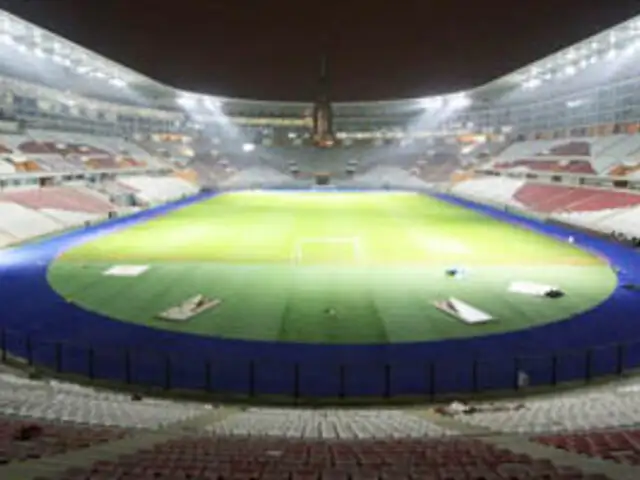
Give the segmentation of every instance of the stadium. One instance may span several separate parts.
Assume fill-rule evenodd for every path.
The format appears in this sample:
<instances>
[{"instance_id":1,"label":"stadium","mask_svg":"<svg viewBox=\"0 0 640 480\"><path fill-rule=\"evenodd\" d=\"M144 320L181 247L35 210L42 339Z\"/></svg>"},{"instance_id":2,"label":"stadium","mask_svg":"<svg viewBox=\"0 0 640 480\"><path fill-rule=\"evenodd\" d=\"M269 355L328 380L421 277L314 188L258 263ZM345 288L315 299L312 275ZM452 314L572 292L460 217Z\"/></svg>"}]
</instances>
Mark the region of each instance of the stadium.
<instances>
[{"instance_id":1,"label":"stadium","mask_svg":"<svg viewBox=\"0 0 640 480\"><path fill-rule=\"evenodd\" d=\"M0 11L0 304L0 479L229 479L570 480L638 479L640 456L637 369L640 365L640 256L640 72L637 66L640 18L635 18L478 88L426 98L364 102L332 102L322 92L315 103L246 100L178 90L133 71L9 13ZM320 85L328 80L324 61Z\"/></svg>"}]
</instances>

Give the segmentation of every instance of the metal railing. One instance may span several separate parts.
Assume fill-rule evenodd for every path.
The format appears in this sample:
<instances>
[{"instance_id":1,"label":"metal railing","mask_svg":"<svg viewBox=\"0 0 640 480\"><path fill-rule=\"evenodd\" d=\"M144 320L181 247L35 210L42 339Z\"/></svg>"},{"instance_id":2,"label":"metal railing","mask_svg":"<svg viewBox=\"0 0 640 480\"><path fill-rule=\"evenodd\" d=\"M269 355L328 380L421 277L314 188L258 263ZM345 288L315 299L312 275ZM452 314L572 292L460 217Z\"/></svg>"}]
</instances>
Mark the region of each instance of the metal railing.
<instances>
[{"instance_id":1,"label":"metal railing","mask_svg":"<svg viewBox=\"0 0 640 480\"><path fill-rule=\"evenodd\" d=\"M387 362L380 361L364 362L337 361L333 363L319 362L309 359L292 360L254 356L235 358L224 355L206 355L202 352L175 352L131 347L76 345L70 343L49 341L35 336L2 329L0 333L0 347L3 363L17 357L32 367L41 368L57 374L70 374L92 380L106 380L120 384L167 390L189 391L254 399L277 398L295 402L318 399L378 401L403 398L434 401L439 398L465 394L480 394L494 391L513 392L523 388L523 377L528 387L553 387L568 382L588 383L599 377L620 375L640 365L640 341L537 356L521 356L497 355L491 359L470 358L466 354L460 358L424 359L416 358Z\"/></svg>"}]
</instances>

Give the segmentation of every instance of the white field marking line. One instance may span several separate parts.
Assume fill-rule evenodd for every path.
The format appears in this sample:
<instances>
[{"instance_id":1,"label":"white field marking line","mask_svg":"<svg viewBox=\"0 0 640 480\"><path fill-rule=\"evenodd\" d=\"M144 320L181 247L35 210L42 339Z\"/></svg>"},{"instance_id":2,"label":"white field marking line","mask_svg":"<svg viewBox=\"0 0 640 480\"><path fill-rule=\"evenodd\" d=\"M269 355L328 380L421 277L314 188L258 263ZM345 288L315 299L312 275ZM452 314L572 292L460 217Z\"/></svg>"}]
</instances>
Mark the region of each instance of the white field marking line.
<instances>
[{"instance_id":1,"label":"white field marking line","mask_svg":"<svg viewBox=\"0 0 640 480\"><path fill-rule=\"evenodd\" d=\"M292 261L298 264L302 261L304 245L309 244L351 244L353 249L354 258L357 263L362 263L364 257L363 250L361 246L360 237L322 237L318 238L303 238L297 241L296 242L292 254Z\"/></svg>"}]
</instances>

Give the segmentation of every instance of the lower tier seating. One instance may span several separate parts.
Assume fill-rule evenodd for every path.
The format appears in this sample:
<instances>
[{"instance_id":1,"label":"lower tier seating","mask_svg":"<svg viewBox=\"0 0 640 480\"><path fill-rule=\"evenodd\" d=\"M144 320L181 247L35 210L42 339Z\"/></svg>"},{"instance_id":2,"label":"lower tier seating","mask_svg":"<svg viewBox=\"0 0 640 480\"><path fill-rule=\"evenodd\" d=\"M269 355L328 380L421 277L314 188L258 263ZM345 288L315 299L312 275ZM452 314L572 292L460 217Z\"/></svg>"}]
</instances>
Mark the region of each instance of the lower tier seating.
<instances>
[{"instance_id":1,"label":"lower tier seating","mask_svg":"<svg viewBox=\"0 0 640 480\"><path fill-rule=\"evenodd\" d=\"M117 426L134 428L153 429L159 428L194 417L207 411L204 405L181 402L147 399L132 402L129 395L99 390L62 382L33 380L8 374L0 374L0 409L6 415L37 421L62 421L101 426Z\"/></svg>"},{"instance_id":2,"label":"lower tier seating","mask_svg":"<svg viewBox=\"0 0 640 480\"><path fill-rule=\"evenodd\" d=\"M538 437L537 441L548 446L559 448L566 451L629 465L640 465L640 430L628 430L626 431L600 432L591 432L579 434L546 436Z\"/></svg>"},{"instance_id":3,"label":"lower tier seating","mask_svg":"<svg viewBox=\"0 0 640 480\"><path fill-rule=\"evenodd\" d=\"M151 205L174 200L186 195L191 195L196 194L199 188L195 185L180 178L176 177L127 176L120 179L120 183L125 186L134 190L134 194L142 204L147 204Z\"/></svg>"},{"instance_id":4,"label":"lower tier seating","mask_svg":"<svg viewBox=\"0 0 640 480\"><path fill-rule=\"evenodd\" d=\"M547 215L567 223L606 233L618 232L631 237L640 235L640 194L628 191L616 191L601 189L538 183L528 183L523 180L504 177L481 177L462 181L452 186L452 192L457 195L484 203L502 206L509 206Z\"/></svg>"},{"instance_id":5,"label":"lower tier seating","mask_svg":"<svg viewBox=\"0 0 640 480\"><path fill-rule=\"evenodd\" d=\"M100 461L87 470L73 469L58 479L71 480L102 478L113 480L135 479L270 480L498 480L608 480L604 475L585 474L573 467L560 467L547 460L539 460L472 439L461 439L449 441L393 440L370 442L308 442L246 438L182 437L130 455L122 456L115 462Z\"/></svg>"},{"instance_id":6,"label":"lower tier seating","mask_svg":"<svg viewBox=\"0 0 640 480\"><path fill-rule=\"evenodd\" d=\"M1 418L0 423L0 464L5 464L14 461L21 461L66 453L70 451L86 448L96 444L123 438L127 433L125 429L103 428L92 428L87 426L36 422Z\"/></svg>"},{"instance_id":7,"label":"lower tier seating","mask_svg":"<svg viewBox=\"0 0 640 480\"><path fill-rule=\"evenodd\" d=\"M420 417L408 415L399 410L387 410L379 409L373 410L357 409L341 410L325 409L321 410L307 409L252 408L229 417L210 428L212 432L219 434L246 435L256 435L311 439L315 438L326 439L406 438L411 437L419 438L444 436L456 433L442 428Z\"/></svg>"}]
</instances>

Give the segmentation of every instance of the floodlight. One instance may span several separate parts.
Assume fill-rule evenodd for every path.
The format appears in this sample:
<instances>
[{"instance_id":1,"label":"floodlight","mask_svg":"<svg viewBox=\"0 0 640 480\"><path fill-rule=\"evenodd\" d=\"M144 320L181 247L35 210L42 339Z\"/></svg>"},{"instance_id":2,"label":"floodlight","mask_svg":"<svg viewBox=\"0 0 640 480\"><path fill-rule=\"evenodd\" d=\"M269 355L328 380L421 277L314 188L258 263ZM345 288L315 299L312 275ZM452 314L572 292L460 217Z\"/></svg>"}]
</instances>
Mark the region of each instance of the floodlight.
<instances>
[{"instance_id":1,"label":"floodlight","mask_svg":"<svg viewBox=\"0 0 640 480\"><path fill-rule=\"evenodd\" d=\"M244 152L251 152L255 150L255 145L252 143L245 143L242 148Z\"/></svg>"},{"instance_id":2,"label":"floodlight","mask_svg":"<svg viewBox=\"0 0 640 480\"><path fill-rule=\"evenodd\" d=\"M426 97L428 98L421 99L420 102L421 106L425 109L432 109L441 108L443 104L443 100L442 97Z\"/></svg>"},{"instance_id":3,"label":"floodlight","mask_svg":"<svg viewBox=\"0 0 640 480\"><path fill-rule=\"evenodd\" d=\"M128 84L125 81L119 78L113 78L108 81L111 83L111 84L117 87L124 87Z\"/></svg>"},{"instance_id":4,"label":"floodlight","mask_svg":"<svg viewBox=\"0 0 640 480\"><path fill-rule=\"evenodd\" d=\"M533 78L524 82L524 87L527 89L532 89L536 88L541 85L542 81L537 78Z\"/></svg>"},{"instance_id":5,"label":"floodlight","mask_svg":"<svg viewBox=\"0 0 640 480\"><path fill-rule=\"evenodd\" d=\"M452 108L464 108L470 105L471 101L466 94L459 94L454 96L453 96L448 99L448 106Z\"/></svg>"}]
</instances>

